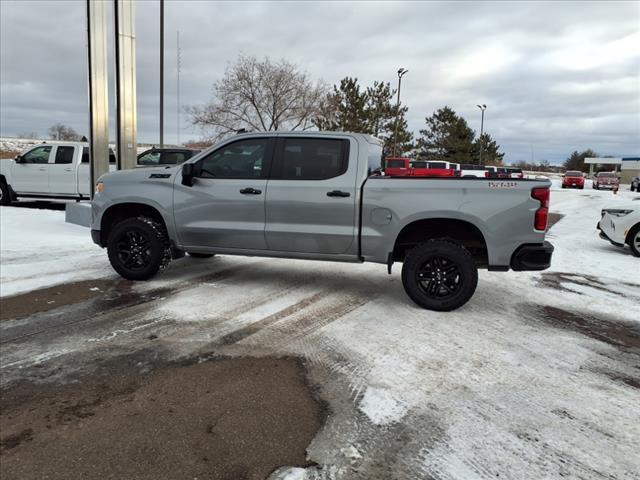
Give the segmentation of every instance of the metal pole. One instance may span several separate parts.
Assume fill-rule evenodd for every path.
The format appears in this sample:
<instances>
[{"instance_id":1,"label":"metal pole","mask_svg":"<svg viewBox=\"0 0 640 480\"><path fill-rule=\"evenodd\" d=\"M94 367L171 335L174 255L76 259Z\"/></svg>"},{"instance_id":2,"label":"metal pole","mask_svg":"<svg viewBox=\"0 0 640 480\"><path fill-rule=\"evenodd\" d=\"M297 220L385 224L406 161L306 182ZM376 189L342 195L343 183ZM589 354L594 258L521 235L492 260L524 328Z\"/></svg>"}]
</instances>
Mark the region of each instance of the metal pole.
<instances>
[{"instance_id":1,"label":"metal pole","mask_svg":"<svg viewBox=\"0 0 640 480\"><path fill-rule=\"evenodd\" d=\"M399 105L400 107L400 97L401 83L401 79L404 74L409 71L403 68L400 68L397 73L398 73L398 88L397 95L396 114L393 143L392 156L394 157L396 156L397 134L398 126L398 122L400 114Z\"/></svg>"},{"instance_id":2,"label":"metal pole","mask_svg":"<svg viewBox=\"0 0 640 480\"><path fill-rule=\"evenodd\" d=\"M164 147L164 0L160 0L160 105L159 107L160 111L159 124L160 134L159 139L160 147Z\"/></svg>"},{"instance_id":3,"label":"metal pole","mask_svg":"<svg viewBox=\"0 0 640 480\"><path fill-rule=\"evenodd\" d=\"M116 127L118 156L117 154L118 169L132 169L136 167L137 159L137 120L136 97L136 67L134 21L135 3L131 0L114 0L114 18L116 46L115 50L116 70L116 104L117 108Z\"/></svg>"},{"instance_id":4,"label":"metal pole","mask_svg":"<svg viewBox=\"0 0 640 480\"><path fill-rule=\"evenodd\" d=\"M180 38L179 31L177 31L177 58L176 56L177 64L177 107L176 112L177 126L176 124L177 132L177 145L180 146L180 80L181 60L180 56L181 52L180 51Z\"/></svg>"},{"instance_id":5,"label":"metal pole","mask_svg":"<svg viewBox=\"0 0 640 480\"><path fill-rule=\"evenodd\" d=\"M107 25L106 4L100 1L92 0L86 0L87 26L88 77L89 123L89 150L90 184L89 188L91 199L95 191L95 184L98 178L109 171L108 120L108 85L107 62Z\"/></svg>"},{"instance_id":6,"label":"metal pole","mask_svg":"<svg viewBox=\"0 0 640 480\"><path fill-rule=\"evenodd\" d=\"M482 165L483 150L484 144L483 134L484 114L486 107L485 103L481 105L477 105L479 109L480 107L481 113L481 126L480 145L480 153L479 164Z\"/></svg>"}]
</instances>

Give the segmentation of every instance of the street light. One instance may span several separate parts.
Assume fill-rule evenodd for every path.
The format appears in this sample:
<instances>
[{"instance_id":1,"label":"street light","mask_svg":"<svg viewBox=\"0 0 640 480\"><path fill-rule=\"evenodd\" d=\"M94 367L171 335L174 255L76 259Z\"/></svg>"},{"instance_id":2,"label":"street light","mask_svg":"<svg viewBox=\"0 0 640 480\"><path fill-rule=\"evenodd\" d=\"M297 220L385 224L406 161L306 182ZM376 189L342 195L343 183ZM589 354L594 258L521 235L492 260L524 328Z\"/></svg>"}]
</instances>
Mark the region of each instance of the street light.
<instances>
[{"instance_id":1,"label":"street light","mask_svg":"<svg viewBox=\"0 0 640 480\"><path fill-rule=\"evenodd\" d=\"M480 146L480 160L479 162L481 166L482 164L483 148L484 143L483 136L484 113L487 107L486 104L481 104L483 105L478 104L477 106L481 111L481 125Z\"/></svg>"},{"instance_id":2,"label":"street light","mask_svg":"<svg viewBox=\"0 0 640 480\"><path fill-rule=\"evenodd\" d=\"M396 105L396 115L394 133L392 156L396 156L397 133L399 116L400 112L399 108L400 102L400 96L401 82L402 76L408 72L408 70L404 68L400 68L397 72L398 78L397 104Z\"/></svg>"}]
</instances>

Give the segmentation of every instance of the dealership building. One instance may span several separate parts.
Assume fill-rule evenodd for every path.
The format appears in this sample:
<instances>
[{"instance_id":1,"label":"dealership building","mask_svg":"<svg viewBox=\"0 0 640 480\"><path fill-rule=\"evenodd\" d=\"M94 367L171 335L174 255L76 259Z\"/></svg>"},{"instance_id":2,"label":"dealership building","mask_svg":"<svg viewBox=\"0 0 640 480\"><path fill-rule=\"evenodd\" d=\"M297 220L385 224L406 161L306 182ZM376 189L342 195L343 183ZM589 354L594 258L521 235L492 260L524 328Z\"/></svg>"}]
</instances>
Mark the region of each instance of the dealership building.
<instances>
[{"instance_id":1,"label":"dealership building","mask_svg":"<svg viewBox=\"0 0 640 480\"><path fill-rule=\"evenodd\" d=\"M630 183L632 178L636 176L640 176L640 157L611 158L603 157L586 157L584 163L589 165L589 177L594 176L594 169L598 166L604 166L611 165L611 170L619 172L621 181L621 183Z\"/></svg>"}]
</instances>

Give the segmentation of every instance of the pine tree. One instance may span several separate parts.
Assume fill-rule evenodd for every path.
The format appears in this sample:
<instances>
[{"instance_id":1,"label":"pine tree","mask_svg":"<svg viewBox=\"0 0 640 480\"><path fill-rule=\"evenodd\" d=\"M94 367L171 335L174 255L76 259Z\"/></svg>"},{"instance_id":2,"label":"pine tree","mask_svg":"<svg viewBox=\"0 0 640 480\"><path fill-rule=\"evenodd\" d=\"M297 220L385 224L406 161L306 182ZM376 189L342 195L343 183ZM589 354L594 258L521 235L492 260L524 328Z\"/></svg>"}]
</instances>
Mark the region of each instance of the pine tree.
<instances>
[{"instance_id":1,"label":"pine tree","mask_svg":"<svg viewBox=\"0 0 640 480\"><path fill-rule=\"evenodd\" d=\"M409 131L405 116L408 109L403 106L397 107L394 102L396 91L392 89L389 83L375 81L373 85L361 91L356 78L347 77L340 81L340 86L334 86L333 92L328 95L321 110L321 114L313 123L321 130L347 131L370 134L379 137L384 141L383 152L384 156L391 155L393 148L394 134L396 126L396 112L399 112L397 128L397 137L396 154L400 155L407 152L413 148L412 140L414 135Z\"/></svg>"},{"instance_id":2,"label":"pine tree","mask_svg":"<svg viewBox=\"0 0 640 480\"><path fill-rule=\"evenodd\" d=\"M346 77L340 81L340 87L334 85L333 92L329 93L321 109L321 113L313 122L319 130L340 131L347 131L359 133L370 133L370 125L369 116L367 110L367 104L368 96L366 91L361 91L356 78Z\"/></svg>"},{"instance_id":3,"label":"pine tree","mask_svg":"<svg viewBox=\"0 0 640 480\"><path fill-rule=\"evenodd\" d=\"M454 162L459 163L472 163L475 156L474 141L475 133L463 118L458 116L450 107L446 106L435 112L432 116L425 119L427 129L420 130L421 137L416 141L417 156L428 159Z\"/></svg>"},{"instance_id":4,"label":"pine tree","mask_svg":"<svg viewBox=\"0 0 640 480\"><path fill-rule=\"evenodd\" d=\"M588 149L582 152L575 151L567 158L563 164L566 170L576 170L586 172L588 171L588 167L584 163L585 158L592 157L598 157L598 154L591 149Z\"/></svg>"},{"instance_id":5,"label":"pine tree","mask_svg":"<svg viewBox=\"0 0 640 480\"><path fill-rule=\"evenodd\" d=\"M485 132L474 141L473 149L474 153L472 164L501 165L505 154L499 151L499 146L496 141L492 139L491 135ZM480 159L480 153L481 143L482 145L482 159Z\"/></svg>"}]
</instances>

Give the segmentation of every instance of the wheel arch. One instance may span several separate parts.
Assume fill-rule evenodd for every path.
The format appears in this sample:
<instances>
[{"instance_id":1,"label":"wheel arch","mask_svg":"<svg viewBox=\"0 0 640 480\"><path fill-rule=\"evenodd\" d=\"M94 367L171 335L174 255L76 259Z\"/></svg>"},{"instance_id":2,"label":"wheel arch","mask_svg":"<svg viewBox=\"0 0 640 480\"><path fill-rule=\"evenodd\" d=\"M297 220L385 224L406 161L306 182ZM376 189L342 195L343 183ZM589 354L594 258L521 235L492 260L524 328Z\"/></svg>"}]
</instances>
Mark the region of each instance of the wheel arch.
<instances>
[{"instance_id":1,"label":"wheel arch","mask_svg":"<svg viewBox=\"0 0 640 480\"><path fill-rule=\"evenodd\" d=\"M394 243L392 255L394 261L403 261L408 251L417 245L426 241L439 238L451 240L464 246L472 254L477 266L486 267L489 262L486 238L478 226L467 220L451 218L427 218L415 220L405 225L398 234Z\"/></svg>"},{"instance_id":2,"label":"wheel arch","mask_svg":"<svg viewBox=\"0 0 640 480\"><path fill-rule=\"evenodd\" d=\"M116 224L128 218L143 217L148 217L161 223L168 232L167 224L159 209L146 203L138 202L124 202L109 206L103 213L100 222L100 246L106 246L111 231Z\"/></svg>"}]
</instances>

